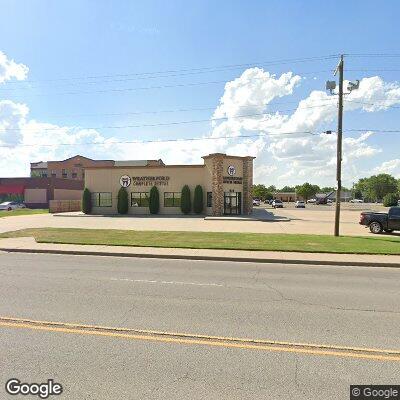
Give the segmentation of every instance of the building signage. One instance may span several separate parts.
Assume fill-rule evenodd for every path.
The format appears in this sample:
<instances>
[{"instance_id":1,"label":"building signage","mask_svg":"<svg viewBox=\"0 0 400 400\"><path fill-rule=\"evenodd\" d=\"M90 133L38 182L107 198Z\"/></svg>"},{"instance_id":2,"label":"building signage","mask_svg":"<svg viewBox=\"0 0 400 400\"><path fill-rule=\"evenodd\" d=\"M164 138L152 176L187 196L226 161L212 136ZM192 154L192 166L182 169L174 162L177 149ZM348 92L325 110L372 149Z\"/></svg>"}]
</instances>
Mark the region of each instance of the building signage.
<instances>
[{"instance_id":1,"label":"building signage","mask_svg":"<svg viewBox=\"0 0 400 400\"><path fill-rule=\"evenodd\" d=\"M234 166L230 165L229 167L228 165L227 171L228 175L233 176L236 174L236 168Z\"/></svg>"},{"instance_id":2,"label":"building signage","mask_svg":"<svg viewBox=\"0 0 400 400\"><path fill-rule=\"evenodd\" d=\"M223 179L223 183L228 184L241 184L243 183L243 179L244 178L240 177L224 176Z\"/></svg>"},{"instance_id":3,"label":"building signage","mask_svg":"<svg viewBox=\"0 0 400 400\"><path fill-rule=\"evenodd\" d=\"M124 175L120 177L120 183L121 187L122 187L126 188L130 186L131 182L131 178L128 175Z\"/></svg>"},{"instance_id":4,"label":"building signage","mask_svg":"<svg viewBox=\"0 0 400 400\"><path fill-rule=\"evenodd\" d=\"M168 186L170 177L168 176L138 176L136 177L132 177L132 185L135 186Z\"/></svg>"}]
</instances>

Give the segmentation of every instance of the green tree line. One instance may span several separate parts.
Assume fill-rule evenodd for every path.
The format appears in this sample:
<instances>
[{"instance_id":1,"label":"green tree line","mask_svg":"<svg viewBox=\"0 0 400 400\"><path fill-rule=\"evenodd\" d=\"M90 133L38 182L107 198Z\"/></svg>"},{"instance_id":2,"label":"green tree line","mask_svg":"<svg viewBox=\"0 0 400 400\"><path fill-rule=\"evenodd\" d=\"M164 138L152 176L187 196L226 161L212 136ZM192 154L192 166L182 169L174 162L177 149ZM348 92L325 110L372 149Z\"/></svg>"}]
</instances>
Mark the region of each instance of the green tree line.
<instances>
[{"instance_id":1,"label":"green tree line","mask_svg":"<svg viewBox=\"0 0 400 400\"><path fill-rule=\"evenodd\" d=\"M355 198L362 199L366 202L380 202L387 198L391 198L390 203L393 203L395 199L400 197L400 179L397 179L389 174L379 174L368 177L359 179L358 183L355 183L352 189L344 187L343 186L342 191L348 191L352 192L352 197ZM293 192L307 200L313 197L317 193L328 193L334 190L334 187L321 187L317 185L306 182L302 184L294 186L285 186L280 189L273 185L267 186L259 184L253 186L253 198L258 198L262 200L268 200L273 199L275 193L286 192Z\"/></svg>"}]
</instances>

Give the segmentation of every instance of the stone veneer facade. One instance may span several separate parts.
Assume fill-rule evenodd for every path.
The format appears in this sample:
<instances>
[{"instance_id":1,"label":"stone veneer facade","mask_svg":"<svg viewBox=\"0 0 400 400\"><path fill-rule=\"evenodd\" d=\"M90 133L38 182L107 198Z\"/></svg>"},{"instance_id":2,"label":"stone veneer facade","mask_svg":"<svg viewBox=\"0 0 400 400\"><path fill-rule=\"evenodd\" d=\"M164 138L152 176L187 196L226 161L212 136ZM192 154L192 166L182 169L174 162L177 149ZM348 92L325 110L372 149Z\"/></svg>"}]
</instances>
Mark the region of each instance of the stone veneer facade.
<instances>
[{"instance_id":1,"label":"stone veneer facade","mask_svg":"<svg viewBox=\"0 0 400 400\"><path fill-rule=\"evenodd\" d=\"M219 216L223 215L224 211L224 203L223 205L224 200L223 179L223 154L215 154L212 158L212 196L213 200L212 205L212 216Z\"/></svg>"},{"instance_id":2,"label":"stone veneer facade","mask_svg":"<svg viewBox=\"0 0 400 400\"><path fill-rule=\"evenodd\" d=\"M253 157L245 157L243 160L243 214L251 214L253 210L253 199L252 195L253 177Z\"/></svg>"},{"instance_id":3,"label":"stone veneer facade","mask_svg":"<svg viewBox=\"0 0 400 400\"><path fill-rule=\"evenodd\" d=\"M212 216L222 216L224 213L224 192L232 191L232 190L241 192L242 198L242 212L245 216L251 214L253 209L252 200L253 170L253 161L254 157L247 156L243 157L229 156L222 153L214 153L202 158L210 160L212 189L212 196L213 200L212 207ZM225 168L227 163L237 164L239 162L241 165L241 173L242 183L241 187L234 187L224 183L224 178Z\"/></svg>"}]
</instances>

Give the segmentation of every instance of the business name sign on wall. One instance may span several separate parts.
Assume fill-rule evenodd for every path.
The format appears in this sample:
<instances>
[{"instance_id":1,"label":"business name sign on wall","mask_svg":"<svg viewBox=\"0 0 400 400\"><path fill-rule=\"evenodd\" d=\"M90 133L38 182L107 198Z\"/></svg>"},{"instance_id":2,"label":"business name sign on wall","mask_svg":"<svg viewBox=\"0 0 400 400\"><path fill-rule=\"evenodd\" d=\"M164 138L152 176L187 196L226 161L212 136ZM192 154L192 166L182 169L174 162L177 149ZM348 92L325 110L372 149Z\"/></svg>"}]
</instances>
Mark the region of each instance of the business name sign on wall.
<instances>
[{"instance_id":1,"label":"business name sign on wall","mask_svg":"<svg viewBox=\"0 0 400 400\"><path fill-rule=\"evenodd\" d=\"M240 177L224 176L223 179L223 183L226 184L241 184L243 183L243 179L244 178Z\"/></svg>"},{"instance_id":2,"label":"business name sign on wall","mask_svg":"<svg viewBox=\"0 0 400 400\"><path fill-rule=\"evenodd\" d=\"M140 176L138 177L132 177L132 185L135 186L168 186L170 178L169 176Z\"/></svg>"}]
</instances>

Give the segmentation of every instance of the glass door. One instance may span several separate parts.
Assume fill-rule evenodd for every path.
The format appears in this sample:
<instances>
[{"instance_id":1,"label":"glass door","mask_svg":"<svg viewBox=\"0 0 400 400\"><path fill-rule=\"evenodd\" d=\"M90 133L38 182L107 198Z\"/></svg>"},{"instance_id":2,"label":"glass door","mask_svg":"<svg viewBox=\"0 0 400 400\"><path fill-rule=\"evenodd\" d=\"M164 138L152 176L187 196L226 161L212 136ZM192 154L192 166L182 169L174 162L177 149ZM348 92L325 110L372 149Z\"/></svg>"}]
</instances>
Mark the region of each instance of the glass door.
<instances>
[{"instance_id":1,"label":"glass door","mask_svg":"<svg viewBox=\"0 0 400 400\"><path fill-rule=\"evenodd\" d=\"M239 192L225 192L224 195L224 214L227 215L240 215L241 213L241 193Z\"/></svg>"}]
</instances>

